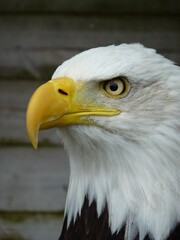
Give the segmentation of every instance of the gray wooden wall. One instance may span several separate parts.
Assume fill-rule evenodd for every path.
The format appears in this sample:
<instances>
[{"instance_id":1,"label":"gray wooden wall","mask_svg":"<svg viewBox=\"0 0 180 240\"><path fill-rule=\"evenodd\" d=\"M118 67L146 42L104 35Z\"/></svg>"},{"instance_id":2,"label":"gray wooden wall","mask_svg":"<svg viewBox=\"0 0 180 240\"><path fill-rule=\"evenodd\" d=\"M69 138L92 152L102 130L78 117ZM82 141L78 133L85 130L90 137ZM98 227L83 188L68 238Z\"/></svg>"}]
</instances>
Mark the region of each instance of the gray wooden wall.
<instances>
[{"instance_id":1,"label":"gray wooden wall","mask_svg":"<svg viewBox=\"0 0 180 240\"><path fill-rule=\"evenodd\" d=\"M110 0L58 0L0 0L0 240L7 239L51 240L57 239L60 231L69 175L69 168L66 154L56 139L56 131L52 129L41 133L40 142L40 147L36 152L30 145L26 134L25 123L25 112L29 98L38 85L50 79L55 68L64 61L77 53L89 48L103 45L138 42L148 47L156 48L158 52L180 64L180 1L170 0Z\"/></svg>"}]
</instances>

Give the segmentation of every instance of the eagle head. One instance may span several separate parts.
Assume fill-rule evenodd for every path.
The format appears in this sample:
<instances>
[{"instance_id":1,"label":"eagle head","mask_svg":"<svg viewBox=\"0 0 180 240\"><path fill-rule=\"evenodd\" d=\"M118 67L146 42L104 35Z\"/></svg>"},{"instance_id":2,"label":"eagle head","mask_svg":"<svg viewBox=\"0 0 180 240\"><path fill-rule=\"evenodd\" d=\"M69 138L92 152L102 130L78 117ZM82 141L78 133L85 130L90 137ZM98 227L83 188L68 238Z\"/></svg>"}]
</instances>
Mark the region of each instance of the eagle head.
<instances>
[{"instance_id":1,"label":"eagle head","mask_svg":"<svg viewBox=\"0 0 180 240\"><path fill-rule=\"evenodd\" d=\"M38 130L57 127L59 137L69 157L70 163L70 178L65 210L66 230L70 229L82 215L82 211L85 207L84 203L88 198L87 209L94 203L97 219L101 217L106 209L108 214L106 227L110 229L111 236L117 235L125 225L124 239L132 240L138 235L141 240L148 236L153 239L158 240L167 239L172 230L176 227L180 220L180 139L179 135L180 123L180 68L167 59L160 55L154 50L146 48L139 44L121 44L123 45L94 48L76 55L59 66L53 75L51 80L39 87L32 96L27 111L27 131L32 144L36 149L38 141ZM93 231L95 222L90 221L88 228ZM72 239L63 237L59 239Z\"/></svg>"}]
</instances>

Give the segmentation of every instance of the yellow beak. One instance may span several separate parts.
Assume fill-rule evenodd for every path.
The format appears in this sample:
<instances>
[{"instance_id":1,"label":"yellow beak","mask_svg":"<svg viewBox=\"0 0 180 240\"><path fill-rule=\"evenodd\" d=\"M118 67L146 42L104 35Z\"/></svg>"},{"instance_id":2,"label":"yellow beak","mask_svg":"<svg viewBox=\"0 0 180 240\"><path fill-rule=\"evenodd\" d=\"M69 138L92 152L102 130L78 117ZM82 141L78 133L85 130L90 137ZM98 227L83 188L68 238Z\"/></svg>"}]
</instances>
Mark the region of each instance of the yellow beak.
<instances>
[{"instance_id":1,"label":"yellow beak","mask_svg":"<svg viewBox=\"0 0 180 240\"><path fill-rule=\"evenodd\" d=\"M92 124L92 123L87 116L97 115L102 116L113 116L119 114L119 111L115 109L108 109L99 107L91 103L87 106L83 101L75 101L75 97L77 94L77 90L76 85L73 79L69 78L57 78L46 83L41 86L36 90L32 96L28 105L26 117L26 123L28 135L31 142L34 148L37 148L38 142L38 131L41 129L46 129L54 127L59 126L74 124Z\"/></svg>"}]
</instances>

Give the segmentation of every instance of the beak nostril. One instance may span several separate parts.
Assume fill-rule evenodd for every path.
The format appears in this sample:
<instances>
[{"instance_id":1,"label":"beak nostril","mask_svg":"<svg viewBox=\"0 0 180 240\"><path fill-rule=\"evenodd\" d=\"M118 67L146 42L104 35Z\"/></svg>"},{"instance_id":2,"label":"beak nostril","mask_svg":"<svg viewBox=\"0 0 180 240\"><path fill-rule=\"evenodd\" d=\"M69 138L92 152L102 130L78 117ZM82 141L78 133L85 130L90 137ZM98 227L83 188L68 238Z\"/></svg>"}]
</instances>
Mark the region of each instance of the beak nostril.
<instances>
[{"instance_id":1,"label":"beak nostril","mask_svg":"<svg viewBox=\"0 0 180 240\"><path fill-rule=\"evenodd\" d=\"M68 95L68 93L61 89L58 89L58 91L59 93L64 95Z\"/></svg>"}]
</instances>

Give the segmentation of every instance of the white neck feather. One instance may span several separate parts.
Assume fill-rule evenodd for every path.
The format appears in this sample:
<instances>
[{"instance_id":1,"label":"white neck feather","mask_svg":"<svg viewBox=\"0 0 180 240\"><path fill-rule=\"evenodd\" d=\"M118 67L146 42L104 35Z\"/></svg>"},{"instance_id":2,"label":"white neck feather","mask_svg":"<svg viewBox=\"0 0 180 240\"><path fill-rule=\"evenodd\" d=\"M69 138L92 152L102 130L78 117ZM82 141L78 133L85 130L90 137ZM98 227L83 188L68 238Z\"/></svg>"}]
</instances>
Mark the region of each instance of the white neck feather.
<instances>
[{"instance_id":1,"label":"white neck feather","mask_svg":"<svg viewBox=\"0 0 180 240\"><path fill-rule=\"evenodd\" d=\"M76 126L71 126L66 131L62 129L61 133L63 138L64 146L68 153L70 160L70 179L65 211L68 217L68 223L80 213L83 203L85 195L88 195L89 201L95 200L97 204L97 212L100 215L106 202L107 202L109 214L109 222L112 232L119 231L125 222L128 227L126 229L128 236L127 240L131 240L139 231L140 240L142 240L147 233L156 240L162 240L166 238L176 223L180 221L180 190L179 186L180 182L179 139L174 129L164 129L156 135L151 135L142 141L136 142L117 136L106 131L95 127L90 127ZM95 136L92 140L93 135Z\"/></svg>"}]
</instances>

